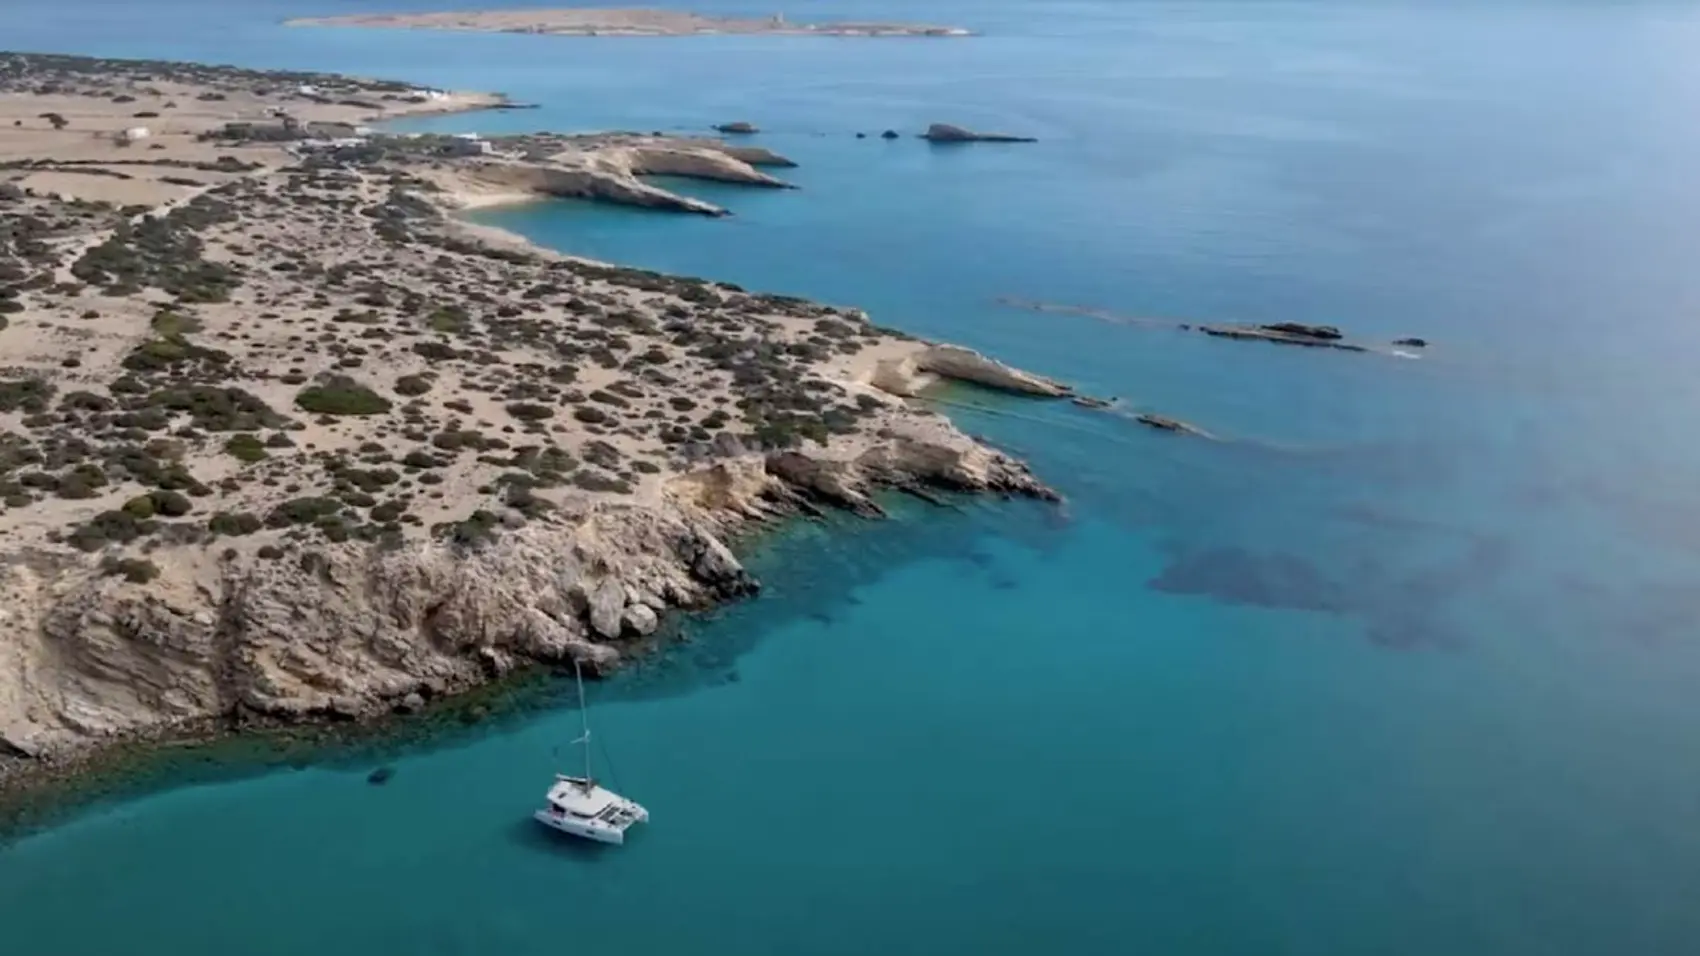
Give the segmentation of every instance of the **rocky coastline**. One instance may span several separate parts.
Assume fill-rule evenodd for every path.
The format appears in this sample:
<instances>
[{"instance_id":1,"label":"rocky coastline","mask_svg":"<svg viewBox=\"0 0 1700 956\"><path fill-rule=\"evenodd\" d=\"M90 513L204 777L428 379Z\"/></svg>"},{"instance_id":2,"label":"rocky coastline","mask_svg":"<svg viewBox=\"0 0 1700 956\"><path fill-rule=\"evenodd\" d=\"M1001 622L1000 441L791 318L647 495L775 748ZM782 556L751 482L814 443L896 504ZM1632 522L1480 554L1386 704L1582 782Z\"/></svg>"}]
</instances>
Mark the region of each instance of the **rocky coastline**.
<instances>
[{"instance_id":1,"label":"rocky coastline","mask_svg":"<svg viewBox=\"0 0 1700 956\"><path fill-rule=\"evenodd\" d=\"M296 27L337 27L421 29L580 37L667 37L733 35L765 35L864 38L954 38L972 36L972 31L960 27L888 21L842 21L802 23L788 21L783 14L761 17L722 16L670 10L626 8L561 8L513 10L437 11L420 13L379 13L290 19L284 25Z\"/></svg>"},{"instance_id":2,"label":"rocky coastline","mask_svg":"<svg viewBox=\"0 0 1700 956\"><path fill-rule=\"evenodd\" d=\"M934 500L947 491L1055 499L1023 463L964 434L915 397L934 381L957 380L1045 399L1073 396L1066 386L967 350L875 327L862 312L563 256L461 223L453 213L504 196L545 192L706 213L655 193L637 177L661 171L777 188L784 184L756 168L784 158L709 141L614 135L517 140L349 135L336 124L421 110L482 107L500 98L415 94L402 85L183 65L0 54L0 82L23 104L10 139L0 133L0 216L26 227L0 236L0 676L0 794L28 792L140 746L293 725L360 724L429 708L536 667L577 660L608 669L646 648L667 615L712 607L759 591L730 545L775 523L834 510L877 518L882 489ZM125 138L135 115L188 104L169 135ZM49 111L77 129L78 156L59 125L38 117Z\"/></svg>"}]
</instances>

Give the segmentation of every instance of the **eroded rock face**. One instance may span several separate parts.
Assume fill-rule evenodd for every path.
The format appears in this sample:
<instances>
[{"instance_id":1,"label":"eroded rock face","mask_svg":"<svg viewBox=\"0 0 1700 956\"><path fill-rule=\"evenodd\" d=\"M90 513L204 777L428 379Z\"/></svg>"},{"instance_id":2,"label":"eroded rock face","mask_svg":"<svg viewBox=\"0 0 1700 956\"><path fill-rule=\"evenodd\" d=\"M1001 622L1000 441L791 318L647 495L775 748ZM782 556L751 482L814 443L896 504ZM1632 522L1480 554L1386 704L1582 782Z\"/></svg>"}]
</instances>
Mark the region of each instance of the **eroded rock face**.
<instances>
[{"instance_id":1,"label":"eroded rock face","mask_svg":"<svg viewBox=\"0 0 1700 956\"><path fill-rule=\"evenodd\" d=\"M897 421L883 438L724 460L672 480L658 503L592 503L578 513L551 515L473 549L430 540L387 550L352 542L289 554L281 559L214 559L197 550L155 553L165 572L149 584L135 584L85 568L43 578L21 564L0 571L0 603L25 615L21 666L0 682L8 723L0 726L8 754L33 754L194 719L245 712L289 719L326 715L359 717L418 707L422 701L470 687L526 661L582 660L604 666L619 662L627 639L655 632L663 608L701 608L752 593L758 588L723 540L753 520L781 517L806 498L874 517L873 488L910 485L1055 497L1020 462L970 439L940 418Z\"/></svg>"}]
</instances>

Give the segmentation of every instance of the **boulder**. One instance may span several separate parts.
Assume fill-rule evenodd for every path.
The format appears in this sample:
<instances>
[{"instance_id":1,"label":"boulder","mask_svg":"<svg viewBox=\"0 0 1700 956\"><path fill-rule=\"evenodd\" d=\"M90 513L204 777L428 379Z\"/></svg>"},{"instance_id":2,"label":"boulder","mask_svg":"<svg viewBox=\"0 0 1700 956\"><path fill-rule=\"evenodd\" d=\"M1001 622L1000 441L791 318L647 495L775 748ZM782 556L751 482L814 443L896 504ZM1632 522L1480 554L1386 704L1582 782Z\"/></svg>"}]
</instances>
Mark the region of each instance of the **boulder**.
<instances>
[{"instance_id":1,"label":"boulder","mask_svg":"<svg viewBox=\"0 0 1700 956\"><path fill-rule=\"evenodd\" d=\"M760 131L757 126L746 121L736 121L717 125L712 128L723 134L744 135L754 134Z\"/></svg>"},{"instance_id":2,"label":"boulder","mask_svg":"<svg viewBox=\"0 0 1700 956\"><path fill-rule=\"evenodd\" d=\"M898 139L900 135L894 130L888 129L881 133L881 139L892 140Z\"/></svg>"},{"instance_id":3,"label":"boulder","mask_svg":"<svg viewBox=\"0 0 1700 956\"><path fill-rule=\"evenodd\" d=\"M605 638L612 639L621 636L626 595L624 587L619 580L610 577L604 579L586 596L588 601L590 622L595 632Z\"/></svg>"},{"instance_id":4,"label":"boulder","mask_svg":"<svg viewBox=\"0 0 1700 956\"><path fill-rule=\"evenodd\" d=\"M653 633L659 625L659 618L653 609L644 604L632 604L625 609L624 618L624 625L631 631L641 635L648 635Z\"/></svg>"},{"instance_id":5,"label":"boulder","mask_svg":"<svg viewBox=\"0 0 1700 956\"><path fill-rule=\"evenodd\" d=\"M1000 142L1012 143L1037 142L1035 138L993 133L978 133L952 124L934 123L929 126L921 138L937 143Z\"/></svg>"},{"instance_id":6,"label":"boulder","mask_svg":"<svg viewBox=\"0 0 1700 956\"><path fill-rule=\"evenodd\" d=\"M0 734L0 756L7 756L25 759L35 759L38 755L36 749L25 742Z\"/></svg>"}]
</instances>

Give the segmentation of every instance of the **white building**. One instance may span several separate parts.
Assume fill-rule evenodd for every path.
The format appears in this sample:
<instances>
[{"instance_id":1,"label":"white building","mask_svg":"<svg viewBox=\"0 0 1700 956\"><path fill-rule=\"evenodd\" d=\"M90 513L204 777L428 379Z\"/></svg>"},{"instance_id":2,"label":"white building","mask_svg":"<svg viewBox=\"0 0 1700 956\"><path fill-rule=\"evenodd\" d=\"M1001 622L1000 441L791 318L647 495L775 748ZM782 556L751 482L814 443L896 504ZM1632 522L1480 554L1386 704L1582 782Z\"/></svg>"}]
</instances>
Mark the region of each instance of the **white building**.
<instances>
[{"instance_id":1,"label":"white building","mask_svg":"<svg viewBox=\"0 0 1700 956\"><path fill-rule=\"evenodd\" d=\"M120 139L128 144L149 138L151 134L147 127L140 126L124 129L120 135Z\"/></svg>"}]
</instances>

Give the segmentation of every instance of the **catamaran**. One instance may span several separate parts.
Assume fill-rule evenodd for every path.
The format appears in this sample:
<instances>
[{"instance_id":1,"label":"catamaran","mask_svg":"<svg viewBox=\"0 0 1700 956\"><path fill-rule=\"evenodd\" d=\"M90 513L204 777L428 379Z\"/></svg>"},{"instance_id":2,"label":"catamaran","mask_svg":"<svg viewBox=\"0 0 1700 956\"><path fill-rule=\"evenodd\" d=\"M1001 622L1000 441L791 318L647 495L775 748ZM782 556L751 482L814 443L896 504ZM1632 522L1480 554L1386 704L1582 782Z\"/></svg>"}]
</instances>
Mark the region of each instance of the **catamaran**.
<instances>
[{"instance_id":1,"label":"catamaran","mask_svg":"<svg viewBox=\"0 0 1700 956\"><path fill-rule=\"evenodd\" d=\"M584 774L579 777L558 774L546 795L546 806L534 812L534 818L548 827L576 836L610 844L623 844L626 830L636 823L648 821L649 813L643 806L601 786L591 774L591 735L580 667L575 660L575 671L583 733L573 742L584 746Z\"/></svg>"}]
</instances>

